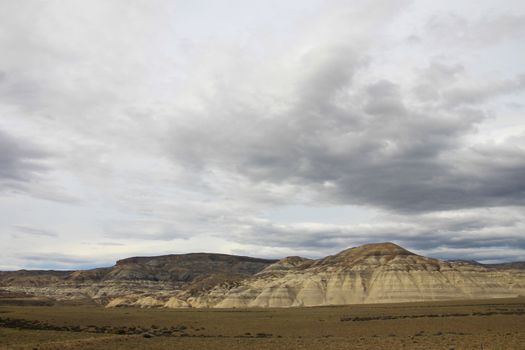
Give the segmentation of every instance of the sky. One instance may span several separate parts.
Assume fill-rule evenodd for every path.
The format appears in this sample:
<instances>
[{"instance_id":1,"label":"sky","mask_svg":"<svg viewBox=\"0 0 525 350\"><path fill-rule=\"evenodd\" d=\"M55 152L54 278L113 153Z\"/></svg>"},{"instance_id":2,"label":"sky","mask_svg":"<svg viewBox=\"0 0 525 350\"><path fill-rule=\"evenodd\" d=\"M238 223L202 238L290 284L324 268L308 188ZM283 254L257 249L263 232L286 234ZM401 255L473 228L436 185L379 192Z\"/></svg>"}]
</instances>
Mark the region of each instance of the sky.
<instances>
[{"instance_id":1,"label":"sky","mask_svg":"<svg viewBox=\"0 0 525 350\"><path fill-rule=\"evenodd\" d=\"M2 0L0 8L0 270L24 269L73 269L112 265L118 259L131 256L197 252L211 252L274 258L296 255L317 258L365 243L391 241L419 254L446 259L463 259L492 262L525 260L525 15L525 2L510 0L429 0L265 1L71 0Z\"/></svg>"}]
</instances>

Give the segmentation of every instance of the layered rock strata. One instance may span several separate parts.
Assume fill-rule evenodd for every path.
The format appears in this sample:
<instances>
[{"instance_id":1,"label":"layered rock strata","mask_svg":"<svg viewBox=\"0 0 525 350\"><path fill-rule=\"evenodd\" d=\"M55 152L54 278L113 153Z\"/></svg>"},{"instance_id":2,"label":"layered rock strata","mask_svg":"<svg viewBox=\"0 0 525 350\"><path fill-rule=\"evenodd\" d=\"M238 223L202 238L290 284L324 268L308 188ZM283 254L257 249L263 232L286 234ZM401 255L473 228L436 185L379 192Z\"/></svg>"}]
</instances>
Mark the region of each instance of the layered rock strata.
<instances>
[{"instance_id":1,"label":"layered rock strata","mask_svg":"<svg viewBox=\"0 0 525 350\"><path fill-rule=\"evenodd\" d=\"M351 248L332 256L317 260L296 257L288 257L278 261L216 254L194 254L131 258L118 261L114 267L82 271L65 272L53 271L21 271L0 273L0 289L61 300L84 300L112 307L124 306L181 308L188 307L207 307L226 308L249 307L289 307L419 301L513 297L525 294L525 268L523 263L488 265L465 261L445 261L417 255L392 243L380 243Z\"/></svg>"}]
</instances>

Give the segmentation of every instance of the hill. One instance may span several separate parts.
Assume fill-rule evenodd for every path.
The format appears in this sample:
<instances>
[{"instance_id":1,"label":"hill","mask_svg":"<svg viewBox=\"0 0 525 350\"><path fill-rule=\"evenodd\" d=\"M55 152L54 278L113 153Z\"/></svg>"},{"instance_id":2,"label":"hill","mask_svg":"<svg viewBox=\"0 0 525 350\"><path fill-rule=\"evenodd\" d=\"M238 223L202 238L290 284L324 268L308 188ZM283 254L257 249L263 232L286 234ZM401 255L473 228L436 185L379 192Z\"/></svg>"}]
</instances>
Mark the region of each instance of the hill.
<instances>
[{"instance_id":1,"label":"hill","mask_svg":"<svg viewBox=\"0 0 525 350\"><path fill-rule=\"evenodd\" d=\"M333 255L316 260L293 256L278 260L271 260L220 254L199 253L150 257L136 257L119 260L114 267L76 271L20 271L0 273L0 289L10 292L50 298L61 301L70 300L82 300L110 306L169 307L289 307L439 300L498 298L525 295L525 269L523 263L515 263L484 265L476 262L464 261L445 261L418 255L392 243L377 243L350 248Z\"/></svg>"}]
</instances>

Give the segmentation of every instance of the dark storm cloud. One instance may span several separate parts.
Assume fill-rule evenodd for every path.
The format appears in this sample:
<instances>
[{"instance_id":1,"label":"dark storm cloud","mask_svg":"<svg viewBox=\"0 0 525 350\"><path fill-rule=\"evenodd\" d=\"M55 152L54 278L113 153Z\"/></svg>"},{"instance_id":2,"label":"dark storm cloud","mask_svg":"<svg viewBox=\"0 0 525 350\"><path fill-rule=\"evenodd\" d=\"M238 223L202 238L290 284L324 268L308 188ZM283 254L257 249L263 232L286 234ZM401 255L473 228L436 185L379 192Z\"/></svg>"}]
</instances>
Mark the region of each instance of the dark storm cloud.
<instances>
[{"instance_id":1,"label":"dark storm cloud","mask_svg":"<svg viewBox=\"0 0 525 350\"><path fill-rule=\"evenodd\" d=\"M375 164L365 167L366 171L350 171L341 178L338 186L331 192L341 201L358 199L358 203L375 205L402 212L418 212L494 206L525 205L525 152L518 148L513 150L511 145L487 150L473 149L456 156L443 155L446 149L433 148L427 144L427 150L424 145L414 150L415 154L398 159L383 159L382 164ZM449 152L455 152L452 148Z\"/></svg>"},{"instance_id":2,"label":"dark storm cloud","mask_svg":"<svg viewBox=\"0 0 525 350\"><path fill-rule=\"evenodd\" d=\"M47 155L38 149L29 142L12 136L0 129L0 189L18 189L23 188L24 184L28 183L38 178L41 173L46 171L47 169L41 162Z\"/></svg>"},{"instance_id":3,"label":"dark storm cloud","mask_svg":"<svg viewBox=\"0 0 525 350\"><path fill-rule=\"evenodd\" d=\"M368 205L406 213L494 206L525 205L525 150L508 142L497 146L467 145L463 139L474 131L488 114L482 103L488 99L519 92L523 87L522 77L498 83L489 89L482 87L472 90L453 90L454 85L442 79L436 87L437 101L419 100L416 104L401 83L385 79L356 84L353 79L356 74L367 75L366 59L354 49L336 47L313 50L299 68L302 73L286 110L267 114L265 106L240 104L241 96L234 100L218 91L213 103L207 112L193 116L195 121L191 127L178 125L172 129L171 151L176 161L213 170L219 169L242 175L254 183L292 184L317 193L316 199L331 203ZM434 64L422 72L419 81L436 82L443 71L450 76L461 75L462 66Z\"/></svg>"}]
</instances>

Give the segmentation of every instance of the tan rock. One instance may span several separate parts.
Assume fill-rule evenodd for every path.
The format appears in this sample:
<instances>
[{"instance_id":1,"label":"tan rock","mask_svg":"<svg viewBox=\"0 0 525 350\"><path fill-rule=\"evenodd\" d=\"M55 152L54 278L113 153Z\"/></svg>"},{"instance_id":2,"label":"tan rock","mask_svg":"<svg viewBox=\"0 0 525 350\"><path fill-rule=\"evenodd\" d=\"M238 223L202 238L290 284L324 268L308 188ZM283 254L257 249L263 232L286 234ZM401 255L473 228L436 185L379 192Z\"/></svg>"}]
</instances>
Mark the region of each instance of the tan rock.
<instances>
[{"instance_id":1,"label":"tan rock","mask_svg":"<svg viewBox=\"0 0 525 350\"><path fill-rule=\"evenodd\" d=\"M118 297L118 298L113 299L104 307L108 308L117 307L129 306L133 306L136 300L136 298L122 297Z\"/></svg>"},{"instance_id":2,"label":"tan rock","mask_svg":"<svg viewBox=\"0 0 525 350\"><path fill-rule=\"evenodd\" d=\"M165 302L154 297L150 296L145 296L147 297L142 297L136 300L132 305L137 306L143 308L150 308L163 307L165 304Z\"/></svg>"},{"instance_id":3,"label":"tan rock","mask_svg":"<svg viewBox=\"0 0 525 350\"><path fill-rule=\"evenodd\" d=\"M294 266L283 264L287 268L279 268L280 262L270 266L252 278L246 280L238 286L225 291L224 298L212 306L220 308L241 307L283 307L396 302L439 300L514 297L525 293L525 270L503 271L474 264L448 262L419 256L391 243L368 245L349 249L335 255L305 265L301 263ZM219 291L215 289L215 299L219 299Z\"/></svg>"},{"instance_id":4,"label":"tan rock","mask_svg":"<svg viewBox=\"0 0 525 350\"><path fill-rule=\"evenodd\" d=\"M167 308L187 308L191 307L191 305L185 301L177 298L175 297L171 297L163 306Z\"/></svg>"},{"instance_id":5,"label":"tan rock","mask_svg":"<svg viewBox=\"0 0 525 350\"><path fill-rule=\"evenodd\" d=\"M292 307L349 304L511 297L525 294L525 263L512 263L496 265L483 265L475 262L438 260L417 255L392 243L381 243L351 248L319 260L313 260L297 257L289 257L278 261L212 254L193 254L123 259L115 267L81 271L22 271L0 272L0 288L5 291L58 300L82 300L111 307L130 306L150 308L155 307L179 308L192 306L200 308L215 307L223 308L242 307Z\"/></svg>"}]
</instances>

